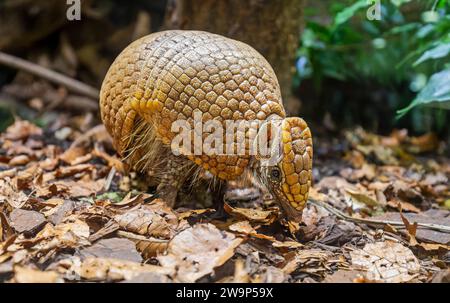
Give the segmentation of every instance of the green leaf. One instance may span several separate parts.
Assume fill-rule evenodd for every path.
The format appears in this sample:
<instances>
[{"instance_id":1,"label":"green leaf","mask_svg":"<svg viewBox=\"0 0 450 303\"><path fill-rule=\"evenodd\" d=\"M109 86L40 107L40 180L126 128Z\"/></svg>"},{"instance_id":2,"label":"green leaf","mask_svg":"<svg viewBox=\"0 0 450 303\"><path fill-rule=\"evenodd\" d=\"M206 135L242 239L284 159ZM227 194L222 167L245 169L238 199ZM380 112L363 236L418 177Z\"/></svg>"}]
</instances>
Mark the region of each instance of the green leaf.
<instances>
[{"instance_id":1,"label":"green leaf","mask_svg":"<svg viewBox=\"0 0 450 303\"><path fill-rule=\"evenodd\" d=\"M450 109L450 68L439 72L432 75L426 86L421 90L417 96L410 105L403 109L396 112L400 117L407 113L411 109L419 105L423 105L441 108L446 109Z\"/></svg>"},{"instance_id":2,"label":"green leaf","mask_svg":"<svg viewBox=\"0 0 450 303\"><path fill-rule=\"evenodd\" d=\"M399 7L404 4L409 2L412 0L391 0L391 3L396 6Z\"/></svg>"},{"instance_id":3,"label":"green leaf","mask_svg":"<svg viewBox=\"0 0 450 303\"><path fill-rule=\"evenodd\" d=\"M426 51L418 60L414 62L413 66L416 66L425 61L431 59L437 59L442 58L446 56L450 53L450 43L446 43L444 44L440 44L435 47L431 49Z\"/></svg>"},{"instance_id":4,"label":"green leaf","mask_svg":"<svg viewBox=\"0 0 450 303\"><path fill-rule=\"evenodd\" d=\"M411 31L416 29L421 28L421 23L415 22L411 23L407 23L399 26L394 27L387 32L390 34L397 34L406 32Z\"/></svg>"},{"instance_id":5,"label":"green leaf","mask_svg":"<svg viewBox=\"0 0 450 303\"><path fill-rule=\"evenodd\" d=\"M367 1L365 0L360 0L358 1L352 5L346 8L337 14L334 21L334 25L336 26L340 25L344 23L354 16L357 11L363 8L367 7Z\"/></svg>"}]
</instances>

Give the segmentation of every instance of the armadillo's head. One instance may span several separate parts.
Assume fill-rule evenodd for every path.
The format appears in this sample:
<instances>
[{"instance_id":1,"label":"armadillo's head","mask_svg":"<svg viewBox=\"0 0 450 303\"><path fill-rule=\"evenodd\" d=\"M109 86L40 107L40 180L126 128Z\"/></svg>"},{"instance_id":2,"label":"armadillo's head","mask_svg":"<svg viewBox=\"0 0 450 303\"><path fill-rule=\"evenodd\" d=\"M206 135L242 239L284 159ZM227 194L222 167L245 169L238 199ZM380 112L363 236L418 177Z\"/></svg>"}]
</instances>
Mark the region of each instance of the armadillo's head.
<instances>
[{"instance_id":1,"label":"armadillo's head","mask_svg":"<svg viewBox=\"0 0 450 303\"><path fill-rule=\"evenodd\" d=\"M277 135L271 145L272 152L275 150L270 161L261 157L257 159L260 161L256 172L260 180L261 180L284 210L289 219L299 222L301 221L302 211L305 206L312 181L312 162L313 152L311 132L303 118L291 117L278 121ZM272 138L274 132L272 128Z\"/></svg>"}]
</instances>

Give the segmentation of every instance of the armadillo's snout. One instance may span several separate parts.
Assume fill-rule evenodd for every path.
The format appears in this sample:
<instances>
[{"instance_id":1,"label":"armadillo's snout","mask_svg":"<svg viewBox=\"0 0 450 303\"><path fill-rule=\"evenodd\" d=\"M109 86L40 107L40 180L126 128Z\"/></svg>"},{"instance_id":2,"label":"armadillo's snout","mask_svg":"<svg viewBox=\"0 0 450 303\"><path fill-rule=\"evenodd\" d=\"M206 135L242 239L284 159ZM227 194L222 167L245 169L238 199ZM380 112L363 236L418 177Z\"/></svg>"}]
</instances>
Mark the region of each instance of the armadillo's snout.
<instances>
[{"instance_id":1,"label":"armadillo's snout","mask_svg":"<svg viewBox=\"0 0 450 303\"><path fill-rule=\"evenodd\" d=\"M306 123L303 119L296 117L291 117L283 120L281 131L282 156L279 165L282 171L283 178L282 179L281 189L279 192L280 198L290 205L282 205L287 212L301 212L305 206L310 188L312 183L312 161L313 153L312 138L310 130Z\"/></svg>"}]
</instances>

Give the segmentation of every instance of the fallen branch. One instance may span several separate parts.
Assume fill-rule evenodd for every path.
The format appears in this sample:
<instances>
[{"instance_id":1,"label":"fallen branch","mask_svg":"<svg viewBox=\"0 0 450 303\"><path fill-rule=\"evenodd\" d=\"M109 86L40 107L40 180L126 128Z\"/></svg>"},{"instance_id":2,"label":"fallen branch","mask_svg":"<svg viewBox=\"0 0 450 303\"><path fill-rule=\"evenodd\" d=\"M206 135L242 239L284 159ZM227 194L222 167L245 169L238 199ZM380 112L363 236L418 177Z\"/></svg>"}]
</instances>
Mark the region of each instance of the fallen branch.
<instances>
[{"instance_id":1,"label":"fallen branch","mask_svg":"<svg viewBox=\"0 0 450 303\"><path fill-rule=\"evenodd\" d=\"M309 198L308 202L314 205L322 208L335 215L339 218L343 220L379 227L384 227L388 225L399 228L405 228L405 224L401 221L379 220L368 219L358 218L354 218L348 215L328 204L324 202ZM417 226L420 227L437 231L448 233L450 233L450 226L430 223L421 223L417 222Z\"/></svg>"},{"instance_id":2,"label":"fallen branch","mask_svg":"<svg viewBox=\"0 0 450 303\"><path fill-rule=\"evenodd\" d=\"M14 56L1 52L0 53L0 64L13 68L25 71L36 76L40 77L57 84L64 86L69 90L75 93L87 96L95 100L99 98L99 90L93 87L79 81L57 72L51 70L36 64Z\"/></svg>"}]
</instances>

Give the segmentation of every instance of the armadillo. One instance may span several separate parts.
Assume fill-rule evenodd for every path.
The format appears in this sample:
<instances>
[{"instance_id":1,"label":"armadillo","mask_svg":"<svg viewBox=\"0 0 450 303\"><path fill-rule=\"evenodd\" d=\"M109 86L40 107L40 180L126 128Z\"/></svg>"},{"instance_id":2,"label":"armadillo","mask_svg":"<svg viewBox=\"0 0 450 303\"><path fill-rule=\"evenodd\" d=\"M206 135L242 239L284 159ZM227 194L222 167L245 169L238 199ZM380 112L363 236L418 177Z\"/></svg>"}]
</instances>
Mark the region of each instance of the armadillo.
<instances>
[{"instance_id":1,"label":"armadillo","mask_svg":"<svg viewBox=\"0 0 450 303\"><path fill-rule=\"evenodd\" d=\"M313 153L311 132L304 120L297 117L287 117L283 105L278 80L271 66L263 56L247 44L219 35L201 31L190 31L174 30L154 33L134 41L122 51L109 68L102 85L100 96L100 108L102 121L113 139L113 144L117 151L134 169L145 172L158 178L157 193L173 206L180 190L193 176L212 175L220 184L250 175L254 176L273 196L289 219L300 221L312 181L312 161ZM249 153L249 147L256 142L249 142L245 153L238 154L216 153L174 153L171 143L178 134L172 127L175 121L186 121L192 125L196 114L200 116L201 122L217 121L223 125L228 121L274 121L279 127L279 140L274 143L279 150L279 154L274 163L263 165L267 157ZM256 138L264 127L256 129L256 136L249 136L250 130L245 130L244 137L250 141ZM232 137L237 145L239 136Z\"/></svg>"}]
</instances>

